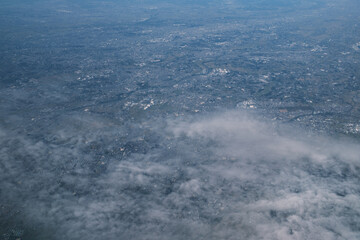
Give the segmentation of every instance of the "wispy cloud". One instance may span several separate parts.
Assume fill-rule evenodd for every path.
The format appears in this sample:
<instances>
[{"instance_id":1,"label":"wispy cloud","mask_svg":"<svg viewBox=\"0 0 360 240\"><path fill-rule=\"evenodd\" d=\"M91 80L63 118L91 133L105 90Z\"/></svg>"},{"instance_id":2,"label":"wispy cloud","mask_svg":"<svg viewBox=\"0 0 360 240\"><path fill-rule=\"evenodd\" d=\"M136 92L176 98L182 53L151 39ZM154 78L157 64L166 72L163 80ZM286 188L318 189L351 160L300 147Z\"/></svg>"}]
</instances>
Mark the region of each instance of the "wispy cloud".
<instances>
[{"instance_id":1,"label":"wispy cloud","mask_svg":"<svg viewBox=\"0 0 360 240\"><path fill-rule=\"evenodd\" d=\"M14 216L23 218L23 225L17 227L27 233L34 223L42 230L31 233L29 239L40 239L50 235L55 239L216 239L355 239L359 237L360 201L358 145L349 141L303 135L301 131L237 111L226 111L181 120L171 119L132 125L132 136L124 125L89 115L75 115L60 127L54 125L47 130L48 138L36 139L5 129L0 130L1 140L1 201L4 206L22 212ZM148 146L141 151L137 150L142 144ZM10 215L1 218L13 219Z\"/></svg>"}]
</instances>

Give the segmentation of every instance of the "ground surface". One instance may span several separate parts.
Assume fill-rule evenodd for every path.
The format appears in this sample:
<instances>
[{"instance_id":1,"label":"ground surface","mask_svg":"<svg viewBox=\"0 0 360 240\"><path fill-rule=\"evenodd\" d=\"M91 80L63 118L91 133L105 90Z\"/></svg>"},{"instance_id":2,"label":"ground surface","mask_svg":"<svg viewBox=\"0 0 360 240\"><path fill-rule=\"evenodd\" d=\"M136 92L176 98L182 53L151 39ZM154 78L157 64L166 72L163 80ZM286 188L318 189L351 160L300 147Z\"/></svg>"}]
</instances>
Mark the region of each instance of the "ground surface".
<instances>
[{"instance_id":1,"label":"ground surface","mask_svg":"<svg viewBox=\"0 0 360 240\"><path fill-rule=\"evenodd\" d=\"M0 239L272 239L360 239L360 154L359 147L360 121L360 3L354 0L284 1L279 0L229 1L51 1L2 0L0 7Z\"/></svg>"}]
</instances>

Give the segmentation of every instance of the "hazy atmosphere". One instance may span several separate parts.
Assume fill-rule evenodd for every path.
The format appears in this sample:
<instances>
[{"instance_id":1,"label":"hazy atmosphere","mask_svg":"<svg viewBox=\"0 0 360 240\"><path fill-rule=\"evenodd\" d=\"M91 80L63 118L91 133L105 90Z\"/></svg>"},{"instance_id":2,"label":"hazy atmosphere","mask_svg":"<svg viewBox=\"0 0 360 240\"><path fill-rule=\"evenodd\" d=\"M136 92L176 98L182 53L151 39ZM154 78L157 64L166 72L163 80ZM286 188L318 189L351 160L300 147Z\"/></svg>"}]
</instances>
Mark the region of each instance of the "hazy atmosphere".
<instances>
[{"instance_id":1,"label":"hazy atmosphere","mask_svg":"<svg viewBox=\"0 0 360 240\"><path fill-rule=\"evenodd\" d=\"M360 4L357 0L334 1L330 0L210 0L180 1L160 0L110 1L2 0L0 4L0 240L131 239L137 240L200 239L263 239L284 240L293 239L360 240Z\"/></svg>"}]
</instances>

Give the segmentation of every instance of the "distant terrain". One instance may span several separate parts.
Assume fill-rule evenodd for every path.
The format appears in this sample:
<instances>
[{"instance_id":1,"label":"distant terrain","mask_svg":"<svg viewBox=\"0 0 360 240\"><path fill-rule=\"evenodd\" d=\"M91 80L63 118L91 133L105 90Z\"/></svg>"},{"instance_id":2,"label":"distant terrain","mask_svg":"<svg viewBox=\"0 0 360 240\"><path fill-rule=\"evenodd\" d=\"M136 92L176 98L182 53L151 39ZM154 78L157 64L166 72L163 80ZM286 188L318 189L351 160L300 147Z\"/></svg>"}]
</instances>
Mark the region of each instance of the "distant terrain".
<instances>
[{"instance_id":1,"label":"distant terrain","mask_svg":"<svg viewBox=\"0 0 360 240\"><path fill-rule=\"evenodd\" d=\"M353 0L287 0L209 0L181 1L159 0L110 1L2 0L0 4L0 240L31 239L310 239L360 239L360 233L360 27L360 2Z\"/></svg>"}]
</instances>

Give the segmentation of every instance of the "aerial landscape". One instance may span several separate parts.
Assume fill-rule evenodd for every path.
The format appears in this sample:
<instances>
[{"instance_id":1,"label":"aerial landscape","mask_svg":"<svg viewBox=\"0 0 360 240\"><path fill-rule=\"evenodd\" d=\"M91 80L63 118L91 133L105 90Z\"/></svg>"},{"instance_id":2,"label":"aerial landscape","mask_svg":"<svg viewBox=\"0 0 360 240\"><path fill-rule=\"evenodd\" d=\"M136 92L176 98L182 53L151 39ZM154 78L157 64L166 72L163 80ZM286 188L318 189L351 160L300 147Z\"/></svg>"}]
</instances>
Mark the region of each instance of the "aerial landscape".
<instances>
[{"instance_id":1,"label":"aerial landscape","mask_svg":"<svg viewBox=\"0 0 360 240\"><path fill-rule=\"evenodd\" d=\"M360 1L354 0L184 0L180 1L162 0L1 0L0 5L0 240L77 240L118 239L155 240L210 239L253 240L263 239L360 240Z\"/></svg>"}]
</instances>

